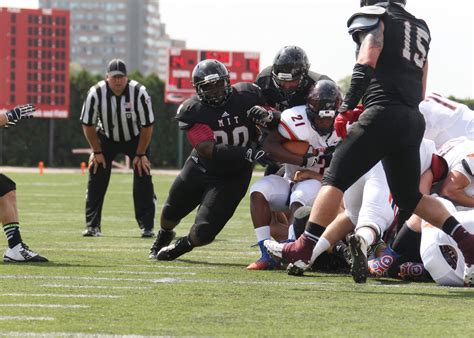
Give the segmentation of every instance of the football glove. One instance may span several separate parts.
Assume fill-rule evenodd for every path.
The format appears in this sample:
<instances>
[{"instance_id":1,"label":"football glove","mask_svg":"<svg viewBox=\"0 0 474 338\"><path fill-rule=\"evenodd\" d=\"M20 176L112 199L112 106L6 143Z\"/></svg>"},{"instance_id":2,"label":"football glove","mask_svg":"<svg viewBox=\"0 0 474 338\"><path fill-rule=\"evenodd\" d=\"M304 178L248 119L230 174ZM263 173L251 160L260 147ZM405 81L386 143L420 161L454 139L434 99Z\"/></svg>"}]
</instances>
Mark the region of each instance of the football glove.
<instances>
[{"instance_id":1,"label":"football glove","mask_svg":"<svg viewBox=\"0 0 474 338\"><path fill-rule=\"evenodd\" d=\"M270 158L270 155L266 152L258 145L255 146L249 147L248 147L245 154L245 159L250 162L253 163L258 161L259 162L264 162Z\"/></svg>"},{"instance_id":2,"label":"football glove","mask_svg":"<svg viewBox=\"0 0 474 338\"><path fill-rule=\"evenodd\" d=\"M273 127L278 124L278 122L274 113L277 111L272 108L268 107L264 107L256 105L251 108L247 111L247 116L251 122L259 125L263 127L269 128Z\"/></svg>"},{"instance_id":3,"label":"football glove","mask_svg":"<svg viewBox=\"0 0 474 338\"><path fill-rule=\"evenodd\" d=\"M10 127L14 125L21 119L28 119L33 117L33 113L36 111L35 107L31 104L27 104L23 105L20 105L5 113L8 121L6 126Z\"/></svg>"},{"instance_id":4,"label":"football glove","mask_svg":"<svg viewBox=\"0 0 474 338\"><path fill-rule=\"evenodd\" d=\"M340 111L336 117L334 122L334 126L337 136L344 138L347 136L347 124L351 124L359 119L359 116L363 113L364 109L362 105L358 105L357 107L352 110Z\"/></svg>"}]
</instances>

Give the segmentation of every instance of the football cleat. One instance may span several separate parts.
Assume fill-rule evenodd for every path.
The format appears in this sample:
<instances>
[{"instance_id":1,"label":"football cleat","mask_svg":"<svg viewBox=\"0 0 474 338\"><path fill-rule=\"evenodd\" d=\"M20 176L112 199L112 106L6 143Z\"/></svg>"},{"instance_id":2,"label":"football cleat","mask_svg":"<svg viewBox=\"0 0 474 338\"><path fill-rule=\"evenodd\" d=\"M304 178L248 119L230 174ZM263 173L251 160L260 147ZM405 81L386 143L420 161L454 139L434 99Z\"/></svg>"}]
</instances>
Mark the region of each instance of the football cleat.
<instances>
[{"instance_id":1,"label":"football cleat","mask_svg":"<svg viewBox=\"0 0 474 338\"><path fill-rule=\"evenodd\" d=\"M141 229L142 234L141 235L142 238L151 238L155 236L155 232L154 234L153 229L148 229L150 230L145 229Z\"/></svg>"},{"instance_id":2,"label":"football cleat","mask_svg":"<svg viewBox=\"0 0 474 338\"><path fill-rule=\"evenodd\" d=\"M352 263L351 268L351 273L355 282L358 283L366 283L368 275L367 249L367 243L364 238L363 238L357 234L354 234L349 236L348 240L350 253L351 253L351 259Z\"/></svg>"},{"instance_id":3,"label":"football cleat","mask_svg":"<svg viewBox=\"0 0 474 338\"><path fill-rule=\"evenodd\" d=\"M7 248L4 254L3 258L4 262L15 262L19 263L34 262L48 262L48 259L29 249L29 247L25 243L21 242L12 248Z\"/></svg>"},{"instance_id":4,"label":"football cleat","mask_svg":"<svg viewBox=\"0 0 474 338\"><path fill-rule=\"evenodd\" d=\"M280 262L282 259L282 253L283 247L286 243L280 243L270 239L264 241L264 245L269 255L275 260Z\"/></svg>"},{"instance_id":5,"label":"football cleat","mask_svg":"<svg viewBox=\"0 0 474 338\"><path fill-rule=\"evenodd\" d=\"M278 261L282 261L285 263L293 263L301 261L299 264L309 265L312 257L312 252L316 242L311 240L304 233L295 242L287 243L280 243L270 240L265 240L264 245L271 257L272 257Z\"/></svg>"},{"instance_id":6,"label":"football cleat","mask_svg":"<svg viewBox=\"0 0 474 338\"><path fill-rule=\"evenodd\" d=\"M155 241L150 249L149 256L149 258L154 259L158 258L157 257L158 252L164 247L168 246L174 238L175 238L176 234L174 230L166 230L160 229L157 235L157 237Z\"/></svg>"},{"instance_id":7,"label":"football cleat","mask_svg":"<svg viewBox=\"0 0 474 338\"><path fill-rule=\"evenodd\" d=\"M399 257L399 256L394 250L387 246L382 252L380 256L374 259L368 261L368 265L370 274L375 277L388 277L388 272L390 268L393 264Z\"/></svg>"},{"instance_id":8,"label":"football cleat","mask_svg":"<svg viewBox=\"0 0 474 338\"><path fill-rule=\"evenodd\" d=\"M278 269L280 268L280 264L270 258L263 258L263 257L258 260L254 262L247 266L246 270L273 270Z\"/></svg>"},{"instance_id":9,"label":"football cleat","mask_svg":"<svg viewBox=\"0 0 474 338\"><path fill-rule=\"evenodd\" d=\"M89 226L82 232L82 236L87 237L98 237L102 236L101 229L100 227L95 227Z\"/></svg>"},{"instance_id":10,"label":"football cleat","mask_svg":"<svg viewBox=\"0 0 474 338\"><path fill-rule=\"evenodd\" d=\"M474 287L474 265L471 265L465 264L464 275L464 286L467 287Z\"/></svg>"},{"instance_id":11,"label":"football cleat","mask_svg":"<svg viewBox=\"0 0 474 338\"><path fill-rule=\"evenodd\" d=\"M191 251L193 247L189 240L187 236L185 237L179 238L176 242L168 246L164 247L158 252L156 256L157 260L172 261L184 254Z\"/></svg>"},{"instance_id":12,"label":"football cleat","mask_svg":"<svg viewBox=\"0 0 474 338\"><path fill-rule=\"evenodd\" d=\"M404 262L406 263L401 264L399 268L400 270L398 276L404 280L408 280L418 282L430 281L432 279L422 263L408 262Z\"/></svg>"},{"instance_id":13,"label":"football cleat","mask_svg":"<svg viewBox=\"0 0 474 338\"><path fill-rule=\"evenodd\" d=\"M289 263L287 267L287 271L288 275L297 276L302 276L304 273L304 271L310 268L310 264L308 264L300 260L293 263Z\"/></svg>"}]
</instances>

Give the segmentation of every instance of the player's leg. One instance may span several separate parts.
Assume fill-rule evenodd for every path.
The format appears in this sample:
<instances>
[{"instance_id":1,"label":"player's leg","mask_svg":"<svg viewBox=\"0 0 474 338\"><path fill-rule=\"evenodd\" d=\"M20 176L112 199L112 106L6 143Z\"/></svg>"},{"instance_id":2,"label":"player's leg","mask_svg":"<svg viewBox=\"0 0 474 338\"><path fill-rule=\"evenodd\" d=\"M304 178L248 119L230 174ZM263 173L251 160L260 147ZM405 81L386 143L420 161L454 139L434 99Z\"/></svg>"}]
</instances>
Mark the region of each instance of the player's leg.
<instances>
[{"instance_id":1,"label":"player's leg","mask_svg":"<svg viewBox=\"0 0 474 338\"><path fill-rule=\"evenodd\" d=\"M110 179L112 162L116 156L118 152L117 146L115 145L105 137L100 137L103 155L104 155L106 162L106 168L98 166L96 173L93 172L93 168L89 168L89 172L86 195L85 216L86 224L86 228L83 232L82 235L86 237L102 236L101 227L101 215L106 192L109 184Z\"/></svg>"},{"instance_id":2,"label":"player's leg","mask_svg":"<svg viewBox=\"0 0 474 338\"><path fill-rule=\"evenodd\" d=\"M206 184L207 188L204 193L202 201L196 215L195 221L188 235L178 240L174 243L161 249L157 255L157 260L173 260L190 251L195 247L203 246L211 243L227 223L233 215L240 202L245 195L251 178L251 169L240 176L234 177L215 178Z\"/></svg>"},{"instance_id":3,"label":"player's leg","mask_svg":"<svg viewBox=\"0 0 474 338\"><path fill-rule=\"evenodd\" d=\"M19 223L18 212L16 202L16 185L14 181L2 174L0 174L0 219L3 229L8 241L8 247L3 255L4 262L47 262L48 260L44 257L29 249L27 245L23 243L19 227Z\"/></svg>"},{"instance_id":4,"label":"player's leg","mask_svg":"<svg viewBox=\"0 0 474 338\"><path fill-rule=\"evenodd\" d=\"M274 242L265 242L267 249L274 255L289 263L300 261L308 266L315 246L322 234L321 228L327 227L336 217L339 212L344 191L379 161L387 150L384 141L391 135L383 135L391 128L387 121L383 121L384 117L381 107L366 110L359 121L352 126L346 139L342 141L336 149L329 168L326 172L323 179L323 185L314 202L310 218L303 235L295 242L282 245ZM385 124L387 128L383 129Z\"/></svg>"},{"instance_id":5,"label":"player's leg","mask_svg":"<svg viewBox=\"0 0 474 338\"><path fill-rule=\"evenodd\" d=\"M250 212L257 240L261 253L261 257L256 261L247 266L247 270L256 270L271 269L275 268L277 264L268 255L263 245L264 240L271 239L271 231L272 211L285 211L288 207L287 202L290 192L291 185L289 180L280 176L270 175L264 177L253 184L250 189Z\"/></svg>"},{"instance_id":6,"label":"player's leg","mask_svg":"<svg viewBox=\"0 0 474 338\"><path fill-rule=\"evenodd\" d=\"M196 165L193 161L188 159L185 163L180 173L174 181L169 191L168 197L164 204L160 217L160 228L154 243L150 249L149 258L156 258L159 251L164 247L168 246L174 238L176 234L174 230L181 220L198 206L201 201L206 183L206 176Z\"/></svg>"}]
</instances>

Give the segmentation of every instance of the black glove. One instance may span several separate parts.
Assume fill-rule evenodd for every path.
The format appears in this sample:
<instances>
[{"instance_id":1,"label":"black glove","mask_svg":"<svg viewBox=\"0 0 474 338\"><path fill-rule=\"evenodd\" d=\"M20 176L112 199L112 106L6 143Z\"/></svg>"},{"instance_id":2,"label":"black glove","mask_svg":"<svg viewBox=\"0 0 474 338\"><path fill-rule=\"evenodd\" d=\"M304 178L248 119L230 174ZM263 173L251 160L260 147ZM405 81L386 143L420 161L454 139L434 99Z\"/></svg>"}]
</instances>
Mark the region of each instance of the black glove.
<instances>
[{"instance_id":1,"label":"black glove","mask_svg":"<svg viewBox=\"0 0 474 338\"><path fill-rule=\"evenodd\" d=\"M36 111L35 107L31 104L27 104L23 105L20 105L5 113L8 120L7 126L10 127L14 125L21 119L28 119L33 117L33 113Z\"/></svg>"},{"instance_id":2,"label":"black glove","mask_svg":"<svg viewBox=\"0 0 474 338\"><path fill-rule=\"evenodd\" d=\"M260 146L256 145L257 146L252 146L247 148L245 155L245 159L250 162L253 163L257 161L266 161L270 156L268 153L263 150Z\"/></svg>"},{"instance_id":3,"label":"black glove","mask_svg":"<svg viewBox=\"0 0 474 338\"><path fill-rule=\"evenodd\" d=\"M247 116L250 120L250 121L263 127L275 127L278 123L278 122L273 111L264 107L256 105L251 108L247 111Z\"/></svg>"}]
</instances>

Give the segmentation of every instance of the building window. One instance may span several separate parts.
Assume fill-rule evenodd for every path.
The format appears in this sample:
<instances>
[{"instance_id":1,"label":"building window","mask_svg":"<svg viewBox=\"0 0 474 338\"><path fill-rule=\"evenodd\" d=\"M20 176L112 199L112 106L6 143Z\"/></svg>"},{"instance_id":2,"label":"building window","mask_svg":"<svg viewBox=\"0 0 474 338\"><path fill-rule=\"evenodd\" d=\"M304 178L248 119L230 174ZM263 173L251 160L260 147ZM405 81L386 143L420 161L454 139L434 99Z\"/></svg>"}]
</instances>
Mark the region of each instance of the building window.
<instances>
[{"instance_id":1,"label":"building window","mask_svg":"<svg viewBox=\"0 0 474 338\"><path fill-rule=\"evenodd\" d=\"M15 68L16 64L15 60L12 60L10 64L10 68L13 69Z\"/></svg>"},{"instance_id":2,"label":"building window","mask_svg":"<svg viewBox=\"0 0 474 338\"><path fill-rule=\"evenodd\" d=\"M11 49L11 57L14 58L16 57L16 50L15 49Z\"/></svg>"},{"instance_id":3,"label":"building window","mask_svg":"<svg viewBox=\"0 0 474 338\"><path fill-rule=\"evenodd\" d=\"M16 26L12 26L11 29L11 34L16 34Z\"/></svg>"},{"instance_id":4,"label":"building window","mask_svg":"<svg viewBox=\"0 0 474 338\"><path fill-rule=\"evenodd\" d=\"M15 79L15 72L11 72L10 74L10 78L13 82Z\"/></svg>"},{"instance_id":5,"label":"building window","mask_svg":"<svg viewBox=\"0 0 474 338\"><path fill-rule=\"evenodd\" d=\"M16 100L16 98L14 94L13 94L11 95L10 96L10 103L14 103Z\"/></svg>"},{"instance_id":6,"label":"building window","mask_svg":"<svg viewBox=\"0 0 474 338\"><path fill-rule=\"evenodd\" d=\"M10 91L13 92L14 92L16 87L15 84L16 83L11 83L10 86Z\"/></svg>"}]
</instances>

